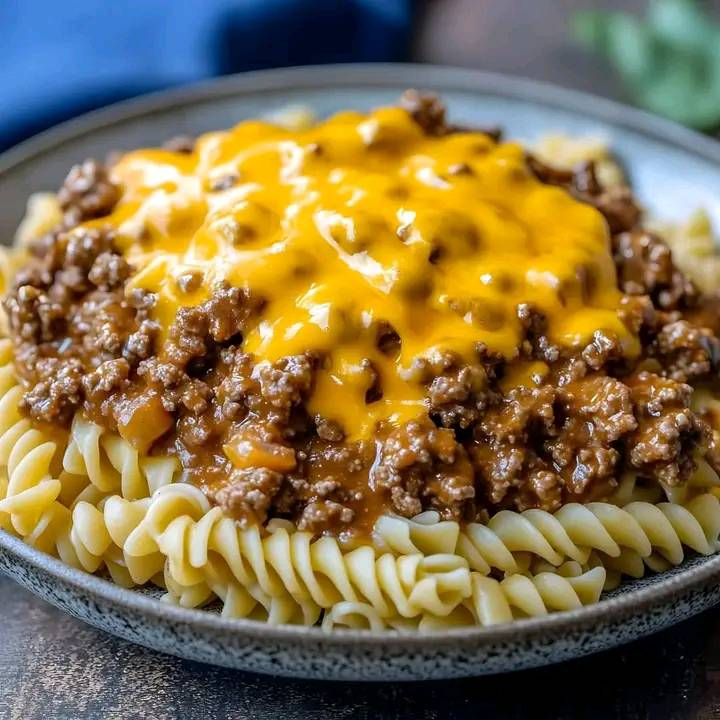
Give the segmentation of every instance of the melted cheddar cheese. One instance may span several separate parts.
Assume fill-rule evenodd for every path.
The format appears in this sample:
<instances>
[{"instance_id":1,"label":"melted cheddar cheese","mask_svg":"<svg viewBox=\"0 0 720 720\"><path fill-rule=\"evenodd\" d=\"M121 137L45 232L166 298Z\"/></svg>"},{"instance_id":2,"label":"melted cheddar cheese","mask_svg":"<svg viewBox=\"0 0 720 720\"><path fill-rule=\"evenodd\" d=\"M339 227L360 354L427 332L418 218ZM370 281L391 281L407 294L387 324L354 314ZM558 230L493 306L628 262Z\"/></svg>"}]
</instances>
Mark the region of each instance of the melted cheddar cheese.
<instances>
[{"instance_id":1,"label":"melted cheddar cheese","mask_svg":"<svg viewBox=\"0 0 720 720\"><path fill-rule=\"evenodd\" d=\"M483 133L467 132L428 138L403 109L386 107L369 114L343 113L306 130L289 130L261 122L245 122L229 131L202 135L191 154L149 149L126 154L114 167L113 179L123 190L114 214L97 222L115 226L122 250L137 269L126 289L142 288L158 294L155 316L166 332L180 307L202 303L221 280L245 288L264 303L244 334L244 349L266 362L307 351L318 352L324 361L307 408L341 424L349 439L371 438L379 421L402 422L423 413L426 390L418 380L418 361L448 350L472 361L478 342L508 357L515 356L522 334L515 307L530 302L547 315L550 338L559 345L576 347L588 342L596 329L614 332L632 354L635 342L617 317L619 297L605 221L595 209L574 200L563 190L540 183L526 168L522 148L513 143L497 144ZM396 353L378 347L379 328L390 326L401 339ZM542 377L542 368L518 367L516 383ZM373 383L380 397L365 401Z\"/></svg>"}]
</instances>

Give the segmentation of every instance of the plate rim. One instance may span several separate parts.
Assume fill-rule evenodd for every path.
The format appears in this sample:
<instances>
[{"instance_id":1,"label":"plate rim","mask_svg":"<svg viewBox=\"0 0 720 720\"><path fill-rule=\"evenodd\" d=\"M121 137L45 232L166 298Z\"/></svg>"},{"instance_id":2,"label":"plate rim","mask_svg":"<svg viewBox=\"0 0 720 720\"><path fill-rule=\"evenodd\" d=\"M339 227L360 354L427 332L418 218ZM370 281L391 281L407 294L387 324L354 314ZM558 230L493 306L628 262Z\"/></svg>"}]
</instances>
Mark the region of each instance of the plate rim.
<instances>
[{"instance_id":1,"label":"plate rim","mask_svg":"<svg viewBox=\"0 0 720 720\"><path fill-rule=\"evenodd\" d=\"M338 85L344 88L416 86L437 92L456 91L498 96L576 113L615 127L626 129L712 162L720 164L720 143L665 119L607 99L544 82L496 73L444 66L391 63L366 63L283 68L242 73L140 96L79 116L20 143L0 155L0 175L41 157L43 153L88 133L206 100L226 98L283 90L322 90ZM162 621L188 623L202 630L240 635L255 639L332 645L337 648L362 645L379 648L388 643L410 651L429 648L483 646L548 634L560 639L563 632L585 629L602 622L615 623L670 601L720 578L720 553L664 579L581 608L494 626L453 628L431 633L398 633L394 631L341 630L329 633L316 626L274 625L254 620L224 618L212 612L175 606L78 569L25 543L20 539L0 529L0 549L58 580L113 604Z\"/></svg>"},{"instance_id":2,"label":"plate rim","mask_svg":"<svg viewBox=\"0 0 720 720\"><path fill-rule=\"evenodd\" d=\"M665 604L720 577L720 553L709 557L695 566L677 570L675 574L652 583L574 610L554 612L544 616L520 619L498 625L457 627L430 633L341 629L328 632L317 626L282 624L273 625L263 621L240 618L225 618L216 613L196 608L187 608L164 602L160 599L116 584L110 580L74 567L25 543L22 539L0 529L0 550L61 581L115 606L126 608L159 621L185 623L211 632L240 634L254 639L280 641L295 640L315 644L320 643L335 646L385 646L388 642L409 650L416 650L430 641L435 650L451 645L455 648L489 645L520 639L529 640L534 636L548 634L560 639L563 633L590 628L594 624L604 622L616 623L656 606Z\"/></svg>"}]
</instances>

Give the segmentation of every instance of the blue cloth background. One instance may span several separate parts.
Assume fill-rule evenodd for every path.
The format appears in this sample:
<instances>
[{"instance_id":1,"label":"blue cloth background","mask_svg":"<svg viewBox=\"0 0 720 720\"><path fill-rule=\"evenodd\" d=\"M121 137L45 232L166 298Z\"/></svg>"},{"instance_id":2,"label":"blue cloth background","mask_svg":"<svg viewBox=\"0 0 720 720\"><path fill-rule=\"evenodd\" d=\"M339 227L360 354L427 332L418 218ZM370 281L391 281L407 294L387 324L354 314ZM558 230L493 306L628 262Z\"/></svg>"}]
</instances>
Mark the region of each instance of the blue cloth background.
<instances>
[{"instance_id":1,"label":"blue cloth background","mask_svg":"<svg viewBox=\"0 0 720 720\"><path fill-rule=\"evenodd\" d=\"M411 21L411 0L65 0L0 0L0 68L0 150L53 124L87 110L137 94L218 75L251 69L332 62L400 60L405 57Z\"/></svg>"}]
</instances>

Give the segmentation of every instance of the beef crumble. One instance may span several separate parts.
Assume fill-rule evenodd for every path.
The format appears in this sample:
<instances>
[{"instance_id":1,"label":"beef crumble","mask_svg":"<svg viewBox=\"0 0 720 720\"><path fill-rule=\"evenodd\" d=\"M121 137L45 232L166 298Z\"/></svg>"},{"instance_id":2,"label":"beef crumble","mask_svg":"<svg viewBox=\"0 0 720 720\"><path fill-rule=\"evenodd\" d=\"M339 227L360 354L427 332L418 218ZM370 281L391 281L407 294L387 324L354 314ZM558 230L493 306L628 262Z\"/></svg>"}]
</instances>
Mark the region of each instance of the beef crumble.
<instances>
[{"instance_id":1,"label":"beef crumble","mask_svg":"<svg viewBox=\"0 0 720 720\"><path fill-rule=\"evenodd\" d=\"M414 89L409 89L402 94L400 100L400 106L407 111L422 130L428 135L437 136L445 135L454 132L462 132L464 128L448 123L446 119L446 110L444 105L436 95L420 92ZM476 132L482 132L497 142L501 139L502 133L500 129L495 127L472 129ZM461 168L456 167L455 172L464 172Z\"/></svg>"},{"instance_id":2,"label":"beef crumble","mask_svg":"<svg viewBox=\"0 0 720 720\"><path fill-rule=\"evenodd\" d=\"M114 246L114 235L111 230L78 228L69 231L59 230L53 234L49 252L32 260L27 267L17 274L14 285L5 302L10 332L16 347L15 365L19 375L30 387L21 402L21 408L36 420L66 423L85 401L85 385L93 390L93 397L97 397L97 388L105 385L125 389L130 367L153 350L152 340L157 328L149 316L151 302L136 304L124 295L124 283L132 270ZM123 358L128 365L124 380L119 380L116 360ZM85 402L86 409L90 410L91 403Z\"/></svg>"},{"instance_id":3,"label":"beef crumble","mask_svg":"<svg viewBox=\"0 0 720 720\"><path fill-rule=\"evenodd\" d=\"M603 188L596 175L594 161L588 161L571 171L554 168L544 164L530 153L527 158L528 166L538 179L546 183L564 188L580 201L591 205L604 215L612 234L631 230L636 227L641 217L641 211L628 187L622 186Z\"/></svg>"},{"instance_id":4,"label":"beef crumble","mask_svg":"<svg viewBox=\"0 0 720 720\"><path fill-rule=\"evenodd\" d=\"M95 160L89 159L73 167L58 192L58 201L67 218L67 224L78 223L107 215L112 209L119 198L119 190L109 179L106 168Z\"/></svg>"},{"instance_id":5,"label":"beef crumble","mask_svg":"<svg viewBox=\"0 0 720 720\"><path fill-rule=\"evenodd\" d=\"M390 432L383 441L372 476L373 488L389 491L392 507L400 514L409 518L427 508L439 510L442 516L451 519L460 519L466 515L463 511L475 495L473 471L465 449L457 440L451 430L437 427L428 419L421 421L412 421Z\"/></svg>"},{"instance_id":6,"label":"beef crumble","mask_svg":"<svg viewBox=\"0 0 720 720\"><path fill-rule=\"evenodd\" d=\"M697 302L697 290L693 285L673 263L670 249L661 239L643 230L635 230L620 233L613 237L614 258L618 273L618 283L621 290L628 295L649 295L658 309L673 310L691 307Z\"/></svg>"},{"instance_id":7,"label":"beef crumble","mask_svg":"<svg viewBox=\"0 0 720 720\"><path fill-rule=\"evenodd\" d=\"M312 533L370 530L377 516L388 509L407 518L431 508L447 519L471 520L503 508L555 510L566 502L600 499L611 493L621 472L632 470L647 480L675 486L687 481L699 454L715 465L720 456L706 423L690 410L691 384L715 382L720 362L720 340L706 319L716 299L703 297L673 263L671 252L659 238L640 228L640 210L628 188L603 189L590 162L570 171L553 169L528 155L528 167L543 182L565 188L579 200L597 208L607 220L622 299L618 315L643 346L640 355L629 355L610 331L598 330L586 347L564 350L550 340L544 315L525 302L515 309L524 334L513 358L501 358L479 343L472 361L448 353L415 362L414 376L426 389L426 414L402 426L380 426L373 441L349 442L342 426L307 409L322 356L310 352L265 362L244 351L243 336L249 321L260 313L264 301L244 289L218 284L204 303L180 309L162 345L152 313L156 297L145 291L126 292L133 269L118 249L114 232L101 223L120 197L105 168L91 160L73 168L58 195L64 214L63 225L34 245L31 262L19 272L5 303L20 378L25 387L20 409L34 420L67 425L79 409L145 451L176 453L187 477L242 525L286 517ZM423 132L435 137L454 132L438 99L409 90L401 101ZM536 379L508 389L503 383L515 362L535 363L546 369ZM398 355L402 341L389 322L377 322L377 350L390 358ZM379 400L383 389L368 357L363 366L374 379L365 397L368 403ZM189 274L178 281L184 293L198 289L198 278ZM183 139L167 147L176 152L191 152L193 142Z\"/></svg>"}]
</instances>

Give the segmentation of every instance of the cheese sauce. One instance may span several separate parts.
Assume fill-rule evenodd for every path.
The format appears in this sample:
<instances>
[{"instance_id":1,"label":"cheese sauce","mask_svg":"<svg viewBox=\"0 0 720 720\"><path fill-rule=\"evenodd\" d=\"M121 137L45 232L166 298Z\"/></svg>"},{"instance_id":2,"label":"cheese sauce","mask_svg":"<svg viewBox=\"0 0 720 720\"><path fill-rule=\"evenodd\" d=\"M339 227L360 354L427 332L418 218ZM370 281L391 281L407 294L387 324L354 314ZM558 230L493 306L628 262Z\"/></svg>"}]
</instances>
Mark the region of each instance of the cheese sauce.
<instances>
[{"instance_id":1,"label":"cheese sauce","mask_svg":"<svg viewBox=\"0 0 720 720\"><path fill-rule=\"evenodd\" d=\"M518 303L530 303L547 316L549 337L560 346L579 348L599 329L616 334L628 355L637 354L636 340L617 317L620 298L606 224L598 211L571 198L564 190L540 183L526 168L523 150L514 143L498 144L482 133L469 131L431 138L401 108L384 108L370 114L342 113L309 129L293 131L254 121L200 137L190 155L152 149L128 153L113 167L112 178L123 194L111 215L94 222L115 227L120 248L137 270L125 289L141 288L158 294L154 315L166 332L181 307L203 303L220 281L244 288L264 303L245 331L243 348L263 361L314 350L324 359L307 409L341 425L348 440L371 439L380 420L399 424L424 413L426 389L418 380L417 361L448 350L472 361L479 343L512 359L523 336L516 312ZM378 336L389 327L400 338L391 351L378 346Z\"/></svg>"}]
</instances>

